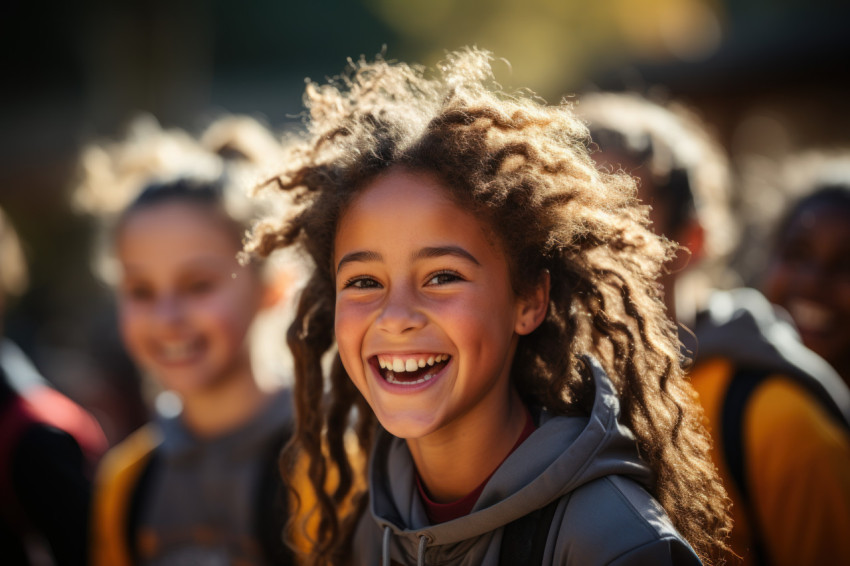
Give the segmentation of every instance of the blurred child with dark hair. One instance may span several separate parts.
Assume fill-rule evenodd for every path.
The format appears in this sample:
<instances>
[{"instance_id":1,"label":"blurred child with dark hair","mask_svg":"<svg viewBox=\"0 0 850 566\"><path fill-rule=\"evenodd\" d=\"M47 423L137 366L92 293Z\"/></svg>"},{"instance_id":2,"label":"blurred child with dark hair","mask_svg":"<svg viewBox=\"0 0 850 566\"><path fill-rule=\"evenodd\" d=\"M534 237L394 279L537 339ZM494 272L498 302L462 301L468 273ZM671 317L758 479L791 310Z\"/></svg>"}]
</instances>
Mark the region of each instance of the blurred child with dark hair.
<instances>
[{"instance_id":1,"label":"blurred child with dark hair","mask_svg":"<svg viewBox=\"0 0 850 566\"><path fill-rule=\"evenodd\" d=\"M808 171L808 180L798 180L797 199L789 208L776 228L767 269L763 283L766 296L774 303L783 306L791 315L805 345L827 360L838 372L846 383L850 384L850 153L826 153L816 152L789 159L784 169L795 169L798 175Z\"/></svg>"},{"instance_id":2,"label":"blurred child with dark hair","mask_svg":"<svg viewBox=\"0 0 850 566\"><path fill-rule=\"evenodd\" d=\"M733 250L736 228L729 205L730 181L724 155L696 116L682 106L657 104L634 94L595 93L584 96L578 107L590 124L592 137L599 150L593 155L602 168L623 169L639 179L639 197L652 208L654 229L682 245L663 280L665 300L680 324L687 356L694 358L689 374L704 407L714 441L713 457L733 501L731 548L748 565L834 564L850 558L850 442L850 392L827 362L802 344L791 324L755 289L743 288L721 291L714 288L732 286L736 279L725 270L728 253Z\"/></svg>"}]
</instances>

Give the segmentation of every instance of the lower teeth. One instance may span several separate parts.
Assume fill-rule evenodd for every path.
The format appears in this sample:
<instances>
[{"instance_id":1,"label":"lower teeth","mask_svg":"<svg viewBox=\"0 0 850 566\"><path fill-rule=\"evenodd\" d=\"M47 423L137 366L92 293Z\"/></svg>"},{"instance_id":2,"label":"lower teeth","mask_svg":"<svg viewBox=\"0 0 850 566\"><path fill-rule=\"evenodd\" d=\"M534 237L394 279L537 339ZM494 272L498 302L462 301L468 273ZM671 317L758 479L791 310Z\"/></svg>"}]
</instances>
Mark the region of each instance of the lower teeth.
<instances>
[{"instance_id":1,"label":"lower teeth","mask_svg":"<svg viewBox=\"0 0 850 566\"><path fill-rule=\"evenodd\" d=\"M428 381L433 378L433 374L427 374L417 380L413 381L399 380L395 378L395 373L391 371L387 371L386 380L390 383L394 384L407 385L414 385L423 383Z\"/></svg>"}]
</instances>

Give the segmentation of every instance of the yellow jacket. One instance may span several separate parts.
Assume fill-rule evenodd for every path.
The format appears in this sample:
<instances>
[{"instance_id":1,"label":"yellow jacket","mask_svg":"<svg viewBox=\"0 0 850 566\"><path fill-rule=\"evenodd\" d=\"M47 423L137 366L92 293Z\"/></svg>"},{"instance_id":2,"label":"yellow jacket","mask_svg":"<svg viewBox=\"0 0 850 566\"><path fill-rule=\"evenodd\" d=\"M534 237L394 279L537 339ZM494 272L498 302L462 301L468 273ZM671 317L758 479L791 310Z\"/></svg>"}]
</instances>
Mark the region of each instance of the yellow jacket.
<instances>
[{"instance_id":1,"label":"yellow jacket","mask_svg":"<svg viewBox=\"0 0 850 566\"><path fill-rule=\"evenodd\" d=\"M133 564L127 544L128 524L134 490L149 461L155 447L160 443L161 439L155 428L149 424L136 431L108 452L101 462L94 484L92 510L92 534L90 560L92 566L129 566Z\"/></svg>"},{"instance_id":2,"label":"yellow jacket","mask_svg":"<svg viewBox=\"0 0 850 566\"><path fill-rule=\"evenodd\" d=\"M108 452L100 464L95 481L92 509L90 552L90 562L92 566L130 566L134 564L128 542L131 515L134 493L155 449L162 440L156 427L149 424L136 431ZM318 526L317 499L308 478L306 458L296 462L296 472L293 476L293 486L299 497L289 497L290 511L295 517L287 534L289 543L293 548L297 562L309 553ZM362 488L362 476L365 460L356 449L355 442L346 442L356 467L358 488ZM333 487L338 479L333 473L328 479L329 486Z\"/></svg>"},{"instance_id":3,"label":"yellow jacket","mask_svg":"<svg viewBox=\"0 0 850 566\"><path fill-rule=\"evenodd\" d=\"M850 563L850 434L796 379L779 374L768 375L754 391L744 409L741 431L750 514L732 478L720 432L722 425L724 398L735 369L729 359L715 358L699 362L691 373L692 382L699 394L714 441L713 458L733 502L733 528L731 546L735 553L744 558L743 565L757 564L753 554L755 526L758 530L766 556L763 563L781 566L790 566Z\"/></svg>"}]
</instances>

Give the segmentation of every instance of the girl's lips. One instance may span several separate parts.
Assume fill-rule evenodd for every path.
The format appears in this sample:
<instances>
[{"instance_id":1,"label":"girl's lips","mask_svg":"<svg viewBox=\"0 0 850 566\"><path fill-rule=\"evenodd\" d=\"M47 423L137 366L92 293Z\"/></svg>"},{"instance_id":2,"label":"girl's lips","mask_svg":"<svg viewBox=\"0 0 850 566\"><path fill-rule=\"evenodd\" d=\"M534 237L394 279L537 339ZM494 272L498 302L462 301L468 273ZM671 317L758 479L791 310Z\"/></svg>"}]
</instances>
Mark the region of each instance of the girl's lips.
<instances>
[{"instance_id":1,"label":"girl's lips","mask_svg":"<svg viewBox=\"0 0 850 566\"><path fill-rule=\"evenodd\" d=\"M161 342L153 346L154 356L157 362L165 366L177 366L186 365L192 363L201 356L205 345L205 341L199 338L190 340L171 342L165 343Z\"/></svg>"},{"instance_id":2,"label":"girl's lips","mask_svg":"<svg viewBox=\"0 0 850 566\"><path fill-rule=\"evenodd\" d=\"M378 378L381 384L396 391L401 390L411 391L420 389L427 386L443 373L451 360L451 356L447 354L416 354L414 355L378 355L370 358L369 363Z\"/></svg>"},{"instance_id":3,"label":"girl's lips","mask_svg":"<svg viewBox=\"0 0 850 566\"><path fill-rule=\"evenodd\" d=\"M787 309L801 331L814 333L825 332L831 328L834 318L834 313L827 308L819 304L812 301L802 299L799 299L788 302Z\"/></svg>"}]
</instances>

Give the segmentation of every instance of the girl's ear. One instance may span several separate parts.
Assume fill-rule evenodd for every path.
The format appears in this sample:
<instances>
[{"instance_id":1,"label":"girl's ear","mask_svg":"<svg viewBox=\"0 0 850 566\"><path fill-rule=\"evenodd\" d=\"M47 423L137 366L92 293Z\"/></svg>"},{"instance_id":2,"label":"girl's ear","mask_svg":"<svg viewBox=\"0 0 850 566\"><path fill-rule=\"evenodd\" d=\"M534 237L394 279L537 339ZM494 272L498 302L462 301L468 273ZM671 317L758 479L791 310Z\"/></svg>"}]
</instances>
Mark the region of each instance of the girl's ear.
<instances>
[{"instance_id":1,"label":"girl's ear","mask_svg":"<svg viewBox=\"0 0 850 566\"><path fill-rule=\"evenodd\" d=\"M688 267L698 264L703 258L705 254L705 244L706 236L705 229L702 224L698 219L693 219L680 229L673 237L680 245L687 249L687 252L680 253L667 268L673 273L678 273Z\"/></svg>"},{"instance_id":2,"label":"girl's ear","mask_svg":"<svg viewBox=\"0 0 850 566\"><path fill-rule=\"evenodd\" d=\"M527 335L537 328L545 318L548 309L550 285L550 275L548 271L544 271L537 286L532 292L518 300L517 307L518 311L515 327L515 332L520 335Z\"/></svg>"}]
</instances>

